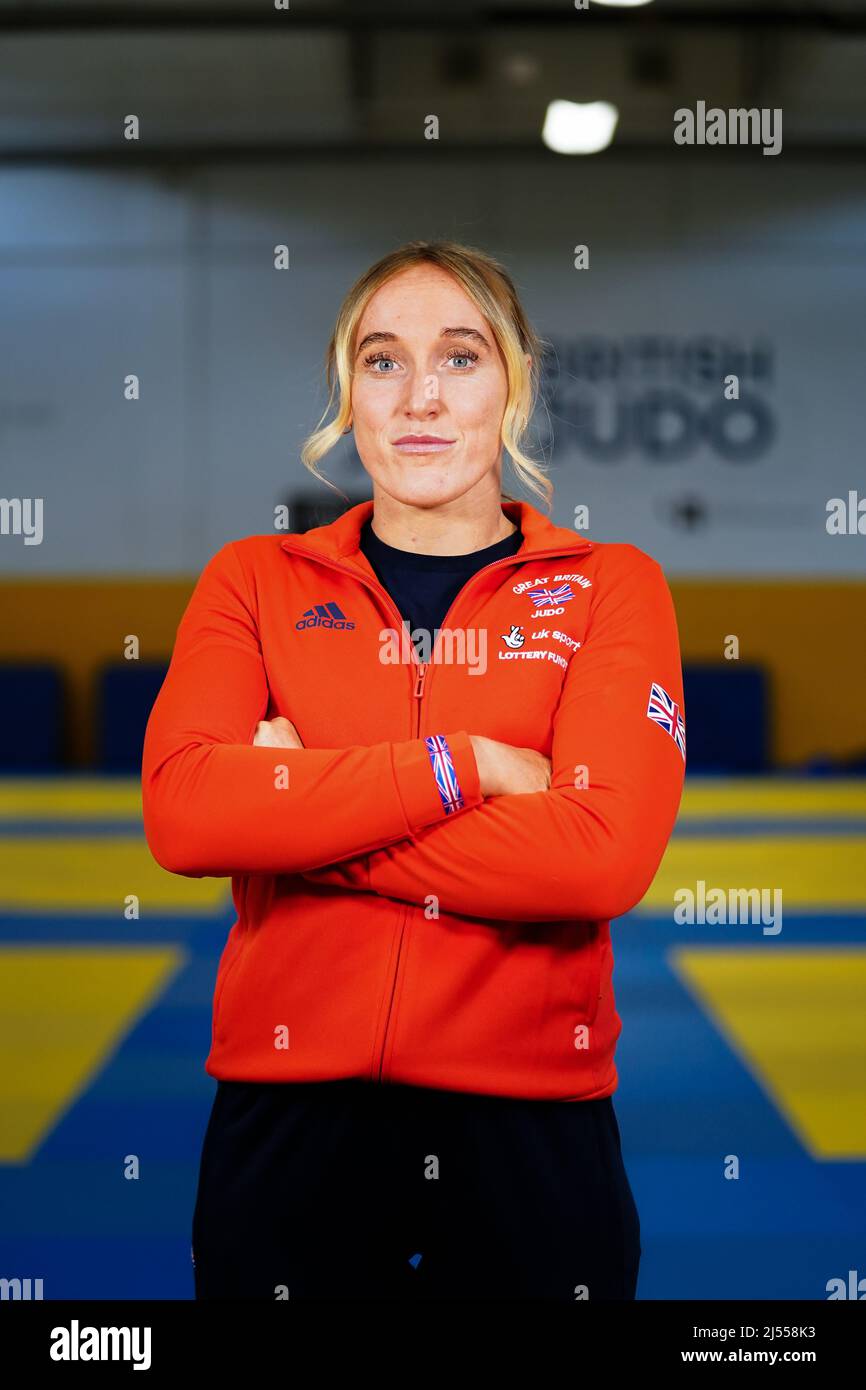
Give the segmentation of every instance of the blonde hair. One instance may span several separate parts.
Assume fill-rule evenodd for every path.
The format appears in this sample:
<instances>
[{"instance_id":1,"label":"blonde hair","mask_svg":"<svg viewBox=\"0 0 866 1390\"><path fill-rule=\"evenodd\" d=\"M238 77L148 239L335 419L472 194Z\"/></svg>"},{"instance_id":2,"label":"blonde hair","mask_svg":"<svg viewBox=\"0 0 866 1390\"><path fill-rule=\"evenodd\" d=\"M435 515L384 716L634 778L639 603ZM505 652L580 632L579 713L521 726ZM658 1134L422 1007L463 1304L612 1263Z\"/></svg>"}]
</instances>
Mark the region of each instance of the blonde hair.
<instances>
[{"instance_id":1,"label":"blonde hair","mask_svg":"<svg viewBox=\"0 0 866 1390\"><path fill-rule=\"evenodd\" d=\"M538 392L540 356L546 343L532 328L524 312L511 276L500 263L479 249L454 242L414 240L394 250L375 263L352 286L341 305L324 360L330 399L316 429L306 438L301 450L301 462L311 473L332 488L336 487L318 471L317 462L336 445L351 419L351 388L355 334L365 307L378 288L402 270L423 263L435 264L456 278L489 324L506 366L508 390L500 437L519 480L550 508L554 488L541 465L523 452L522 442L528 428ZM338 392L336 415L327 425L321 424L332 407ZM531 354L531 365L527 365L524 354ZM517 500L502 492L503 500Z\"/></svg>"}]
</instances>

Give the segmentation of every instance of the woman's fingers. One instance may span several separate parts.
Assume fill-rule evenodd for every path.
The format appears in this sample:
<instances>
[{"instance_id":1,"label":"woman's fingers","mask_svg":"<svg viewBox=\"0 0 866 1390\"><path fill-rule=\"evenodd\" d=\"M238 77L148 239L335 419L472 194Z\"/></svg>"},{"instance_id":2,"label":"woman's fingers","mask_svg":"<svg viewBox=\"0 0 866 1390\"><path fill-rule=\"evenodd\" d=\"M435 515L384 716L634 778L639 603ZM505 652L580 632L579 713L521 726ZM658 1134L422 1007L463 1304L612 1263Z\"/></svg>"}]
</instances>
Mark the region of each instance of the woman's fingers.
<instances>
[{"instance_id":1,"label":"woman's fingers","mask_svg":"<svg viewBox=\"0 0 866 1390\"><path fill-rule=\"evenodd\" d=\"M551 782L551 760L533 749L516 747L482 736L470 735L478 769L482 796L530 793L549 789Z\"/></svg>"},{"instance_id":2,"label":"woman's fingers","mask_svg":"<svg viewBox=\"0 0 866 1390\"><path fill-rule=\"evenodd\" d=\"M293 723L289 720L282 716L277 716L273 719L261 721L257 724L253 739L253 746L263 746L293 748L302 748L303 744Z\"/></svg>"},{"instance_id":3,"label":"woman's fingers","mask_svg":"<svg viewBox=\"0 0 866 1390\"><path fill-rule=\"evenodd\" d=\"M274 747L279 746L285 746L283 737L270 721L259 721L256 727L253 739L253 745Z\"/></svg>"}]
</instances>

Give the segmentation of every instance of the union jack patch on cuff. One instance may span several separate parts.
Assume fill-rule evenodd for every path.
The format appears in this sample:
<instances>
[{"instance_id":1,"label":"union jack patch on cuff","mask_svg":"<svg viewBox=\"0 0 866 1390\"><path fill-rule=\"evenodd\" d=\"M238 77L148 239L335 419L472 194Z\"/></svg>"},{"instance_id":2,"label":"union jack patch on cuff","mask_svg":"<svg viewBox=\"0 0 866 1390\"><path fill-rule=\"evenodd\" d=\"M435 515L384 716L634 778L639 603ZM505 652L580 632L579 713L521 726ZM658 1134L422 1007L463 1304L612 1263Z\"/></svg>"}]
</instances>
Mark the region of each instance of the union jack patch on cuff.
<instances>
[{"instance_id":1,"label":"union jack patch on cuff","mask_svg":"<svg viewBox=\"0 0 866 1390\"><path fill-rule=\"evenodd\" d=\"M444 809L447 815L463 808L465 804L454 767L452 756L445 737L441 735L433 735L425 737L425 742Z\"/></svg>"},{"instance_id":2,"label":"union jack patch on cuff","mask_svg":"<svg viewBox=\"0 0 866 1390\"><path fill-rule=\"evenodd\" d=\"M646 715L672 737L680 750L684 761L686 757L685 723L679 706L659 684L652 682Z\"/></svg>"}]
</instances>

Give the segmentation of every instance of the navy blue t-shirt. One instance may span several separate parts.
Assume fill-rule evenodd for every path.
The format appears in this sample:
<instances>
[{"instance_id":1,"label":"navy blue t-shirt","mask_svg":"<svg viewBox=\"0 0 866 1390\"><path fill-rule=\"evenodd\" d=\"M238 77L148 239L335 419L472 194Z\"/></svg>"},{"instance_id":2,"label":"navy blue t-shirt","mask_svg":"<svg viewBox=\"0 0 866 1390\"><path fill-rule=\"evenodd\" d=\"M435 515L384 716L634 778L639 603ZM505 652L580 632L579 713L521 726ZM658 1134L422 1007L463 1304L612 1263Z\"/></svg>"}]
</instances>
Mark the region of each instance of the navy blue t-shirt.
<instances>
[{"instance_id":1,"label":"navy blue t-shirt","mask_svg":"<svg viewBox=\"0 0 866 1390\"><path fill-rule=\"evenodd\" d=\"M374 532L369 519L361 529L360 546L381 583L391 596L409 627L410 634L420 629L433 634L441 625L458 592L474 573L485 566L517 553L523 541L523 534L519 528L511 535L485 548L465 554L453 555L430 555L404 551L384 543ZM422 637L415 639L417 647L424 641Z\"/></svg>"}]
</instances>

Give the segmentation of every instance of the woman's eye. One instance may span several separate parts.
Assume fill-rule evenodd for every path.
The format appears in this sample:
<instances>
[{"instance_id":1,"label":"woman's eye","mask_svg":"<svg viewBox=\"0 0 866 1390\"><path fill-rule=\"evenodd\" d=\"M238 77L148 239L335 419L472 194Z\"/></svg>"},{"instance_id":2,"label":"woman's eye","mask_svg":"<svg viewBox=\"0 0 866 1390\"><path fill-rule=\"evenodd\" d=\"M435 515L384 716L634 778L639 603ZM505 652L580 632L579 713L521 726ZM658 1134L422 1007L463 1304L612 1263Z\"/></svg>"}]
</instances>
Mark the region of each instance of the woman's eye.
<instances>
[{"instance_id":1,"label":"woman's eye","mask_svg":"<svg viewBox=\"0 0 866 1390\"><path fill-rule=\"evenodd\" d=\"M372 354L364 359L365 366L371 368L375 374L385 375L394 373L389 369L397 366L396 360L385 352ZM469 350L454 350L447 356L446 361L456 364L461 371L466 371L479 360L477 354ZM379 371L375 370L381 365L389 370Z\"/></svg>"},{"instance_id":2,"label":"woman's eye","mask_svg":"<svg viewBox=\"0 0 866 1390\"><path fill-rule=\"evenodd\" d=\"M460 350L450 354L447 360L453 363L465 362L469 367L478 360L478 355L467 350ZM466 370L467 366L460 369Z\"/></svg>"}]
</instances>

